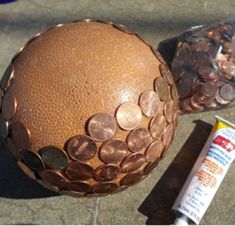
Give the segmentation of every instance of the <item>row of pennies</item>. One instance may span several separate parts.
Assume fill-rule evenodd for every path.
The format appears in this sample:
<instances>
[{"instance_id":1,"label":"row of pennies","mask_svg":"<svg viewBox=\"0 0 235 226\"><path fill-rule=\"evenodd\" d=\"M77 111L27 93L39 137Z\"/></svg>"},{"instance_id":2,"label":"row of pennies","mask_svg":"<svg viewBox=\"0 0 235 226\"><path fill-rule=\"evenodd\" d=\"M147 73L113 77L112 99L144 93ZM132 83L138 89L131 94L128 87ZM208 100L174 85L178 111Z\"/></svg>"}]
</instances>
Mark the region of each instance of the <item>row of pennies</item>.
<instances>
[{"instance_id":1,"label":"row of pennies","mask_svg":"<svg viewBox=\"0 0 235 226\"><path fill-rule=\"evenodd\" d=\"M159 46L158 50L167 62L170 68L176 84L179 96L180 114L193 113L211 110L215 110L235 106L235 18L210 25L202 25L190 28L179 36L162 42ZM165 51L170 49L174 51L174 56L172 57Z\"/></svg>"}]
</instances>

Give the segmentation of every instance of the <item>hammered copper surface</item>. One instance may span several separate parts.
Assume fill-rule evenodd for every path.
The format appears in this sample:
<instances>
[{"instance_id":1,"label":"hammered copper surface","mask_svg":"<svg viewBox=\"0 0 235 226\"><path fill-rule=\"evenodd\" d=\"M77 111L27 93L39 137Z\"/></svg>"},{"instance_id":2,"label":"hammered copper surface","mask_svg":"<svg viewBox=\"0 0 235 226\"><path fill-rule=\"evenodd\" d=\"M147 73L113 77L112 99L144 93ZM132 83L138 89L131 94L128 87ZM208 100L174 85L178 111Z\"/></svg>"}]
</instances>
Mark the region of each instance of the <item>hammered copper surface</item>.
<instances>
[{"instance_id":1,"label":"hammered copper surface","mask_svg":"<svg viewBox=\"0 0 235 226\"><path fill-rule=\"evenodd\" d=\"M133 130L129 133L127 138L127 142L129 149L133 152L137 152L148 147L152 139L150 133L148 129L141 127L140 127Z\"/></svg>"},{"instance_id":2,"label":"hammered copper surface","mask_svg":"<svg viewBox=\"0 0 235 226\"><path fill-rule=\"evenodd\" d=\"M31 138L30 131L25 127L23 123L19 121L16 121L11 124L11 135L14 141L14 142L17 146L18 147L24 149L29 147L31 143Z\"/></svg>"},{"instance_id":3,"label":"hammered copper surface","mask_svg":"<svg viewBox=\"0 0 235 226\"><path fill-rule=\"evenodd\" d=\"M120 140L115 139L111 139L103 143L99 150L99 155L101 160L106 163L117 163L122 161L128 153L128 147L126 143Z\"/></svg>"},{"instance_id":4,"label":"hammered copper surface","mask_svg":"<svg viewBox=\"0 0 235 226\"><path fill-rule=\"evenodd\" d=\"M3 117L7 120L9 120L15 115L17 107L17 103L16 99L13 95L9 94L5 94L7 95L4 95L2 102L2 113Z\"/></svg>"},{"instance_id":5,"label":"hammered copper surface","mask_svg":"<svg viewBox=\"0 0 235 226\"><path fill-rule=\"evenodd\" d=\"M69 179L74 180L87 180L93 177L94 173L94 171L92 167L89 164L81 162L70 162L67 167L65 171L65 173L68 177Z\"/></svg>"},{"instance_id":6,"label":"hammered copper surface","mask_svg":"<svg viewBox=\"0 0 235 226\"><path fill-rule=\"evenodd\" d=\"M65 151L54 146L46 146L48 147L43 147L43 148L39 150L39 152L43 160L47 167L54 169L63 169L67 166L68 162L69 161L68 156Z\"/></svg>"},{"instance_id":7,"label":"hammered copper surface","mask_svg":"<svg viewBox=\"0 0 235 226\"><path fill-rule=\"evenodd\" d=\"M94 157L97 151L97 147L95 141L93 140L89 137L85 135L78 135L69 139L65 147L70 157L76 160L85 161L90 159Z\"/></svg>"},{"instance_id":8,"label":"hammered copper surface","mask_svg":"<svg viewBox=\"0 0 235 226\"><path fill-rule=\"evenodd\" d=\"M88 124L88 129L90 136L94 139L98 141L105 141L109 139L115 134L117 125L114 117L108 114L104 113L98 113L94 115L93 115L89 121Z\"/></svg>"},{"instance_id":9,"label":"hammered copper surface","mask_svg":"<svg viewBox=\"0 0 235 226\"><path fill-rule=\"evenodd\" d=\"M139 106L136 104L132 102L126 102L119 106L119 107L117 110L116 115L117 121L120 127L125 130L131 130L139 126L142 118L142 114Z\"/></svg>"}]
</instances>

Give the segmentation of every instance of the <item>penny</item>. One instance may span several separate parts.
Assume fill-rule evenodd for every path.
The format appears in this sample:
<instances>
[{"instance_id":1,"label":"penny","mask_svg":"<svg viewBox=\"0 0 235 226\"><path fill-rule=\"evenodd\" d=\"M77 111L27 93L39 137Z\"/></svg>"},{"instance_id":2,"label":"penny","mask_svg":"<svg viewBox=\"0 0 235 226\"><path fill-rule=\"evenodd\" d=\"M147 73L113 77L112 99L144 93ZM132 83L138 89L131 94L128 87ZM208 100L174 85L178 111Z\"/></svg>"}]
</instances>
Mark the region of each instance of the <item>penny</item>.
<instances>
[{"instance_id":1,"label":"penny","mask_svg":"<svg viewBox=\"0 0 235 226\"><path fill-rule=\"evenodd\" d=\"M48 183L40 179L36 179L36 180L39 184L45 188L54 192L58 192L61 190L59 188Z\"/></svg>"},{"instance_id":2,"label":"penny","mask_svg":"<svg viewBox=\"0 0 235 226\"><path fill-rule=\"evenodd\" d=\"M84 193L79 192L75 191L61 190L59 193L63 195L69 195L69 196L77 198L84 197Z\"/></svg>"},{"instance_id":3,"label":"penny","mask_svg":"<svg viewBox=\"0 0 235 226\"><path fill-rule=\"evenodd\" d=\"M180 99L183 99L189 96L190 94L191 88L193 84L195 78L189 74L188 74L184 76L179 81L178 83L177 81L177 85L176 83L178 94Z\"/></svg>"},{"instance_id":4,"label":"penny","mask_svg":"<svg viewBox=\"0 0 235 226\"><path fill-rule=\"evenodd\" d=\"M223 105L225 105L229 103L231 101L225 100L221 97L220 92L218 89L217 92L215 96L216 101L220 104Z\"/></svg>"},{"instance_id":5,"label":"penny","mask_svg":"<svg viewBox=\"0 0 235 226\"><path fill-rule=\"evenodd\" d=\"M226 84L224 84L220 89L220 93L221 97L225 100L230 101L234 99L235 99L235 85L232 85L228 83Z\"/></svg>"},{"instance_id":6,"label":"penny","mask_svg":"<svg viewBox=\"0 0 235 226\"><path fill-rule=\"evenodd\" d=\"M104 113L98 113L94 115L93 115L89 121L88 124L88 131L91 137L96 140L99 141L105 141L109 139L115 134L117 126L116 122L114 117L108 114Z\"/></svg>"},{"instance_id":7,"label":"penny","mask_svg":"<svg viewBox=\"0 0 235 226\"><path fill-rule=\"evenodd\" d=\"M129 173L123 177L121 181L120 180L120 184L121 186L126 185L132 185L140 181L144 174L142 170L140 171L138 171Z\"/></svg>"},{"instance_id":8,"label":"penny","mask_svg":"<svg viewBox=\"0 0 235 226\"><path fill-rule=\"evenodd\" d=\"M217 81L219 78L214 71L215 70L211 67L199 67L198 70L198 72L204 80Z\"/></svg>"},{"instance_id":9,"label":"penny","mask_svg":"<svg viewBox=\"0 0 235 226\"><path fill-rule=\"evenodd\" d=\"M156 78L154 82L155 91L159 94L159 97L162 101L166 101L169 97L169 89L167 81L164 78L160 77L158 78Z\"/></svg>"},{"instance_id":10,"label":"penny","mask_svg":"<svg viewBox=\"0 0 235 226\"><path fill-rule=\"evenodd\" d=\"M174 83L171 87L171 93L172 99L176 102L178 102L178 97L179 99L178 94L178 92L175 84Z\"/></svg>"},{"instance_id":11,"label":"penny","mask_svg":"<svg viewBox=\"0 0 235 226\"><path fill-rule=\"evenodd\" d=\"M116 115L117 121L120 127L125 130L131 130L135 128L140 125L141 119L142 119L142 115L140 107L136 104L132 102L123 102L125 103L121 104L117 110Z\"/></svg>"},{"instance_id":12,"label":"penny","mask_svg":"<svg viewBox=\"0 0 235 226\"><path fill-rule=\"evenodd\" d=\"M127 142L129 149L133 152L137 152L143 149L147 148L148 147L151 141L151 136L149 130L145 128L141 127L135 129L130 132L127 138Z\"/></svg>"},{"instance_id":13,"label":"penny","mask_svg":"<svg viewBox=\"0 0 235 226\"><path fill-rule=\"evenodd\" d=\"M168 124L166 128L164 130L162 138L162 142L164 146L167 146L169 144L174 133L174 127L172 123Z\"/></svg>"},{"instance_id":14,"label":"penny","mask_svg":"<svg viewBox=\"0 0 235 226\"><path fill-rule=\"evenodd\" d=\"M40 155L36 152L31 151L29 150L23 149L21 152L21 156L23 161L28 167L34 171L39 172L44 169L44 164L42 160Z\"/></svg>"},{"instance_id":15,"label":"penny","mask_svg":"<svg viewBox=\"0 0 235 226\"><path fill-rule=\"evenodd\" d=\"M156 113L158 110L160 104L160 100L156 92L147 90L142 93L139 100L140 107L142 111L145 115L149 117L153 117Z\"/></svg>"},{"instance_id":16,"label":"penny","mask_svg":"<svg viewBox=\"0 0 235 226\"><path fill-rule=\"evenodd\" d=\"M58 171L51 169L47 169L43 170L40 174L40 175L44 181L45 181L50 184L59 188L60 189L64 188L66 187L66 183L67 181L65 177L64 177L60 171Z\"/></svg>"},{"instance_id":17,"label":"penny","mask_svg":"<svg viewBox=\"0 0 235 226\"><path fill-rule=\"evenodd\" d=\"M160 159L160 157L164 147L162 142L161 139L157 139L159 140L154 141L148 148L145 152L145 155L146 161L150 162L158 159L159 161Z\"/></svg>"},{"instance_id":18,"label":"penny","mask_svg":"<svg viewBox=\"0 0 235 226\"><path fill-rule=\"evenodd\" d=\"M114 27L128 34L134 34L134 33L128 30L124 25L120 24L113 24L113 28Z\"/></svg>"},{"instance_id":19,"label":"penny","mask_svg":"<svg viewBox=\"0 0 235 226\"><path fill-rule=\"evenodd\" d=\"M71 181L66 183L66 188L69 190L75 191L83 193L87 193L87 192L91 191L92 187L87 183L79 181Z\"/></svg>"},{"instance_id":20,"label":"penny","mask_svg":"<svg viewBox=\"0 0 235 226\"><path fill-rule=\"evenodd\" d=\"M171 122L173 121L174 115L174 108L175 106L173 100L171 100L171 99L167 101L164 108L164 113L166 121L170 123Z\"/></svg>"},{"instance_id":21,"label":"penny","mask_svg":"<svg viewBox=\"0 0 235 226\"><path fill-rule=\"evenodd\" d=\"M152 172L157 166L159 162L159 159L155 159L157 160L152 160L154 161L150 162L145 166L144 171L144 175L146 175Z\"/></svg>"},{"instance_id":22,"label":"penny","mask_svg":"<svg viewBox=\"0 0 235 226\"><path fill-rule=\"evenodd\" d=\"M145 161L145 158L143 154L138 153L134 153L132 154L131 154L124 159L121 164L122 172L125 173L134 171L138 169L142 166Z\"/></svg>"},{"instance_id":23,"label":"penny","mask_svg":"<svg viewBox=\"0 0 235 226\"><path fill-rule=\"evenodd\" d=\"M150 122L150 132L152 136L154 139L158 139L162 134L167 123L165 117L161 114L157 114Z\"/></svg>"},{"instance_id":24,"label":"penny","mask_svg":"<svg viewBox=\"0 0 235 226\"><path fill-rule=\"evenodd\" d=\"M153 52L158 59L162 64L166 64L165 60L163 58L159 52L153 48L151 48Z\"/></svg>"},{"instance_id":25,"label":"penny","mask_svg":"<svg viewBox=\"0 0 235 226\"><path fill-rule=\"evenodd\" d=\"M97 147L95 141L90 138L89 136L83 135L77 135L68 140L66 147L67 151L71 158L72 158L75 160L86 161L93 158L95 155L97 151Z\"/></svg>"},{"instance_id":26,"label":"penny","mask_svg":"<svg viewBox=\"0 0 235 226\"><path fill-rule=\"evenodd\" d=\"M95 170L95 174L94 176L95 180L102 182L105 181L110 181L116 179L117 177L121 172L121 170L119 166L112 164L106 164L98 166Z\"/></svg>"},{"instance_id":27,"label":"penny","mask_svg":"<svg viewBox=\"0 0 235 226\"><path fill-rule=\"evenodd\" d=\"M15 115L17 108L17 103L16 99L12 94L8 93L3 97L2 104L2 113L3 117L7 120L9 120Z\"/></svg>"},{"instance_id":28,"label":"penny","mask_svg":"<svg viewBox=\"0 0 235 226\"><path fill-rule=\"evenodd\" d=\"M4 139L6 139L8 137L9 129L9 122L4 119L1 113L0 115L0 137Z\"/></svg>"},{"instance_id":29,"label":"penny","mask_svg":"<svg viewBox=\"0 0 235 226\"><path fill-rule=\"evenodd\" d=\"M9 87L11 79L14 77L14 66L11 64L10 64L4 73L1 79L0 83L0 87L2 90L6 90Z\"/></svg>"},{"instance_id":30,"label":"penny","mask_svg":"<svg viewBox=\"0 0 235 226\"><path fill-rule=\"evenodd\" d=\"M54 146L46 146L48 147L43 147L43 148L39 150L39 154L40 153L43 160L47 167L54 169L63 169L67 166L68 162L68 156L65 151L62 150Z\"/></svg>"},{"instance_id":31,"label":"penny","mask_svg":"<svg viewBox=\"0 0 235 226\"><path fill-rule=\"evenodd\" d=\"M128 147L126 143L120 140L114 139L110 139L102 144L101 148L100 146L99 155L101 160L106 163L117 163L122 161L128 153Z\"/></svg>"},{"instance_id":32,"label":"penny","mask_svg":"<svg viewBox=\"0 0 235 226\"><path fill-rule=\"evenodd\" d=\"M104 183L98 183L93 186L93 192L96 193L111 193L115 191L118 187L118 185L114 183L106 182Z\"/></svg>"},{"instance_id":33,"label":"penny","mask_svg":"<svg viewBox=\"0 0 235 226\"><path fill-rule=\"evenodd\" d=\"M29 177L32 179L36 179L34 172L23 163L21 161L17 161L17 164L22 171Z\"/></svg>"},{"instance_id":34,"label":"penny","mask_svg":"<svg viewBox=\"0 0 235 226\"><path fill-rule=\"evenodd\" d=\"M204 96L209 97L214 97L216 93L217 89L216 85L214 84L216 83L211 82L207 82L203 84L201 91Z\"/></svg>"},{"instance_id":35,"label":"penny","mask_svg":"<svg viewBox=\"0 0 235 226\"><path fill-rule=\"evenodd\" d=\"M21 155L20 151L16 146L11 138L7 138L7 145L8 149L14 158L18 161L22 160L21 159Z\"/></svg>"},{"instance_id":36,"label":"penny","mask_svg":"<svg viewBox=\"0 0 235 226\"><path fill-rule=\"evenodd\" d=\"M72 180L87 180L93 177L94 171L92 167L86 163L78 162L70 162L67 167L65 171L65 174Z\"/></svg>"},{"instance_id":37,"label":"penny","mask_svg":"<svg viewBox=\"0 0 235 226\"><path fill-rule=\"evenodd\" d=\"M18 121L16 121L11 124L11 133L13 140L17 147L24 149L25 148L29 147L29 146L31 142L31 136L29 131L22 122Z\"/></svg>"},{"instance_id":38,"label":"penny","mask_svg":"<svg viewBox=\"0 0 235 226\"><path fill-rule=\"evenodd\" d=\"M3 109L2 108L2 100L4 95L4 91L0 88L0 109ZM1 111L2 110L0 110L0 111Z\"/></svg>"},{"instance_id":39,"label":"penny","mask_svg":"<svg viewBox=\"0 0 235 226\"><path fill-rule=\"evenodd\" d=\"M167 65L161 64L159 66L160 72L163 78L164 77L170 86L171 85L175 82L174 81L172 75Z\"/></svg>"}]
</instances>

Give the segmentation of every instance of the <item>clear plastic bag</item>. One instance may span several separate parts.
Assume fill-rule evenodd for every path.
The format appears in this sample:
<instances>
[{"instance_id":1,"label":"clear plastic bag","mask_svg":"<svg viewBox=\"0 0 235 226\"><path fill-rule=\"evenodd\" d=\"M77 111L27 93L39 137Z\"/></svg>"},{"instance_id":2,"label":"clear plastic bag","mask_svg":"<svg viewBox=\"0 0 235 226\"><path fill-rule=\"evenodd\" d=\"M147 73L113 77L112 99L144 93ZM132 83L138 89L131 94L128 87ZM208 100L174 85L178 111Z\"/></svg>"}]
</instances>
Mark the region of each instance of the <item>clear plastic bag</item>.
<instances>
[{"instance_id":1,"label":"clear plastic bag","mask_svg":"<svg viewBox=\"0 0 235 226\"><path fill-rule=\"evenodd\" d=\"M177 88L180 100L180 112L185 113L198 112L208 110L212 110L235 106L235 19L217 23L210 26L205 25L192 28L184 33L182 35L178 40L177 47L174 58L172 62L171 69Z\"/></svg>"}]
</instances>

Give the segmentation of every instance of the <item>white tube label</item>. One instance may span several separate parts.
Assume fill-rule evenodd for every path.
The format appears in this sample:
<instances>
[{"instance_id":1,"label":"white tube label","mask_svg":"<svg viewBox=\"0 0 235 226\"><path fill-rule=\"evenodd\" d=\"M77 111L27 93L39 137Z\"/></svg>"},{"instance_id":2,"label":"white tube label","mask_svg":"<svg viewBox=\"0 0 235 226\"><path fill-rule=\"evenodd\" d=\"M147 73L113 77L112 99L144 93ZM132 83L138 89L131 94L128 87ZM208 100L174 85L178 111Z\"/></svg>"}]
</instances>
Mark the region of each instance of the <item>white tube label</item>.
<instances>
[{"instance_id":1,"label":"white tube label","mask_svg":"<svg viewBox=\"0 0 235 226\"><path fill-rule=\"evenodd\" d=\"M206 211L213 198L225 175L230 165L235 157L235 129L230 126L222 121L218 121L216 125L213 129L208 139L192 169L182 189L173 206L173 209L179 211L185 215L197 224L198 224Z\"/></svg>"}]
</instances>

